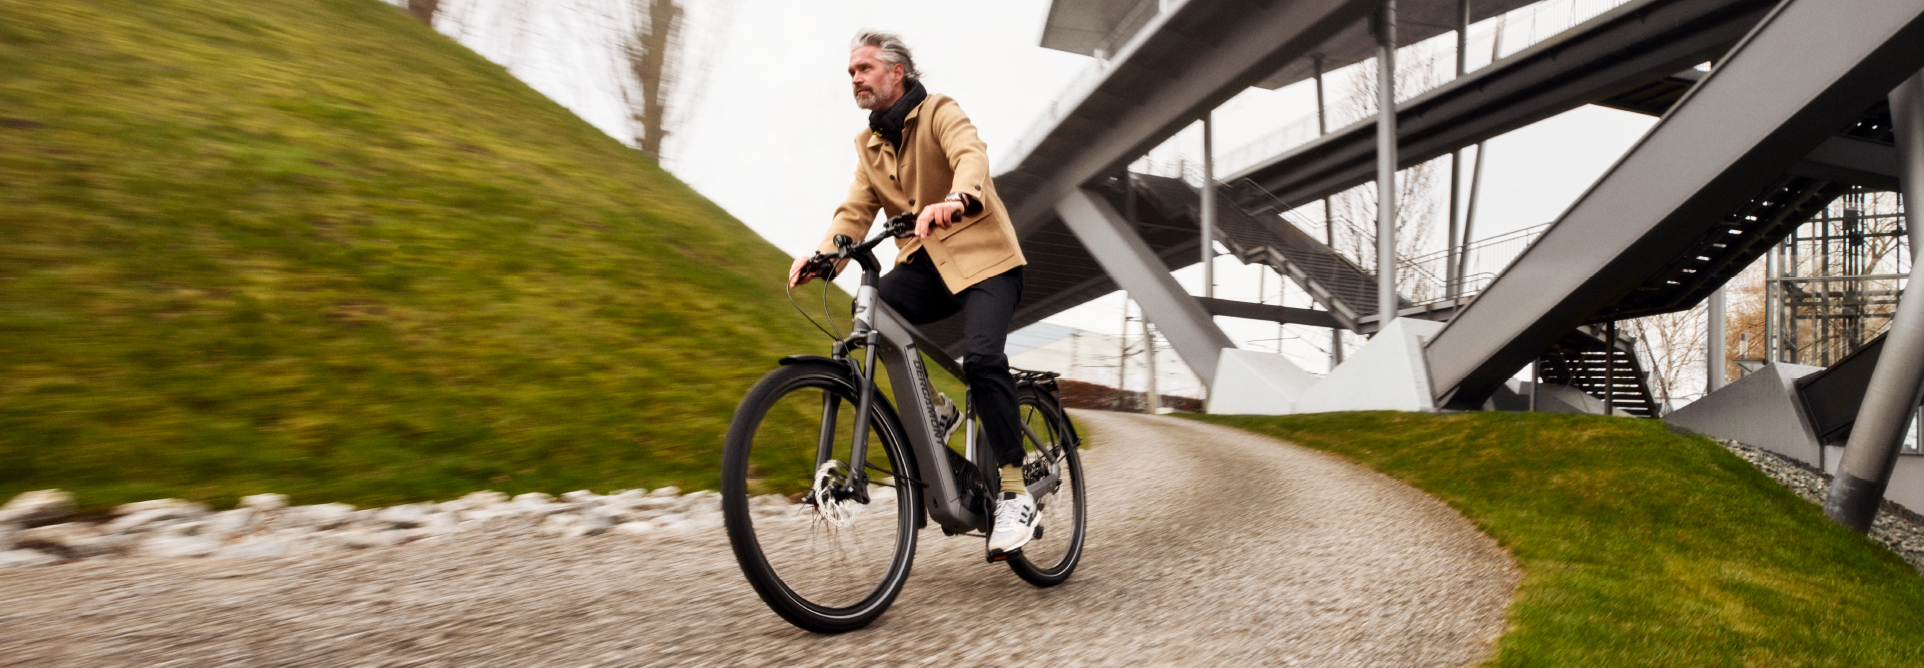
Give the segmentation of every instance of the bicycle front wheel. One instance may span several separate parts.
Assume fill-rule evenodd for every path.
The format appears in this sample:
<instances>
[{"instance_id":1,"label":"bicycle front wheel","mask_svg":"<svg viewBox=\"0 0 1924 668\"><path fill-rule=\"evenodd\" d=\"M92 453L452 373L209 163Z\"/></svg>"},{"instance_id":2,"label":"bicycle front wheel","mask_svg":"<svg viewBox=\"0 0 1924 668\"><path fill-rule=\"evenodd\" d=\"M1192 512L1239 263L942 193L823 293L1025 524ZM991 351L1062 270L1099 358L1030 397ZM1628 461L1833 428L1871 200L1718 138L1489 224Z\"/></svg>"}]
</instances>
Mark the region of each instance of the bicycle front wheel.
<instances>
[{"instance_id":1,"label":"bicycle front wheel","mask_svg":"<svg viewBox=\"0 0 1924 668\"><path fill-rule=\"evenodd\" d=\"M862 628L880 616L898 595L910 571L916 540L915 522L920 510L920 492L912 480L904 432L887 403L877 397L871 410L868 444L861 462L852 452L858 388L846 369L826 364L784 366L766 375L743 400L735 414L726 439L721 478L725 524L738 563L760 598L782 617L799 628L820 633L837 633Z\"/></svg>"},{"instance_id":2,"label":"bicycle front wheel","mask_svg":"<svg viewBox=\"0 0 1924 668\"><path fill-rule=\"evenodd\" d=\"M1021 393L1019 404L1024 452L1023 472L1026 484L1032 484L1054 472L1059 473L1058 484L1036 497L1040 516L1036 537L1008 560L1009 566L1019 577L1036 586L1049 587L1066 581L1079 563L1086 531L1086 512L1083 476L1076 447L1069 435L1066 417L1031 389Z\"/></svg>"}]
</instances>

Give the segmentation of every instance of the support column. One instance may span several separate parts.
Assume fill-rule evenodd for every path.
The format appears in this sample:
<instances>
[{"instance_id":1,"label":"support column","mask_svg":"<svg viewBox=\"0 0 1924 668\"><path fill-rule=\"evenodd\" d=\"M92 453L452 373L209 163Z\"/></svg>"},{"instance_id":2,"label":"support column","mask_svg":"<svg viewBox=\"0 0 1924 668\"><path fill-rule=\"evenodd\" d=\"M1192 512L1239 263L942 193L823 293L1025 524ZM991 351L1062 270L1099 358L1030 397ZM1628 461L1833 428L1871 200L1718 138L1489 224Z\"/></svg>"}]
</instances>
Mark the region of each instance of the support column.
<instances>
[{"instance_id":1,"label":"support column","mask_svg":"<svg viewBox=\"0 0 1924 668\"><path fill-rule=\"evenodd\" d=\"M1203 264L1203 297L1214 298L1214 282L1213 259L1215 255L1213 246L1216 224L1216 190L1213 169L1213 111L1203 115L1203 181L1200 199L1201 260Z\"/></svg>"},{"instance_id":2,"label":"support column","mask_svg":"<svg viewBox=\"0 0 1924 668\"><path fill-rule=\"evenodd\" d=\"M1615 370L1614 357L1617 351L1617 321L1613 320L1608 323L1606 330L1605 361L1604 397L1605 415L1614 416L1615 412L1614 398Z\"/></svg>"},{"instance_id":3,"label":"support column","mask_svg":"<svg viewBox=\"0 0 1924 668\"><path fill-rule=\"evenodd\" d=\"M1141 322L1143 333L1147 378L1145 394L1145 413L1153 415L1159 413L1161 408L1156 376L1157 372L1155 359L1156 347L1154 334L1151 329L1151 323L1146 318Z\"/></svg>"},{"instance_id":4,"label":"support column","mask_svg":"<svg viewBox=\"0 0 1924 668\"><path fill-rule=\"evenodd\" d=\"M1135 300L1144 317L1155 323L1181 358L1205 384L1212 387L1222 349L1235 347L1234 343L1218 328L1205 308L1176 282L1168 268L1140 236L1104 198L1083 189L1075 189L1055 206L1056 213L1112 279Z\"/></svg>"},{"instance_id":5,"label":"support column","mask_svg":"<svg viewBox=\"0 0 1924 668\"><path fill-rule=\"evenodd\" d=\"M1924 264L1915 263L1889 329L1880 358L1874 369L1824 507L1827 517L1858 531L1868 531L1888 485L1913 410L1918 405L1920 384L1924 382L1924 281ZM1915 222L1919 203L1924 201L1924 72L1920 72L1891 92L1890 101L1900 165L1899 175L1907 217ZM1924 246L1924 231L1915 224L1908 224L1909 240L1914 253Z\"/></svg>"},{"instance_id":6,"label":"support column","mask_svg":"<svg viewBox=\"0 0 1924 668\"><path fill-rule=\"evenodd\" d=\"M1320 53L1311 56L1313 68L1316 99L1318 136L1324 136L1327 132L1326 106L1323 78L1323 57ZM1332 327L1330 331L1330 368L1334 369L1344 362L1342 328ZM1333 210L1330 199L1326 197L1323 201L1326 234L1325 243L1334 253L1335 249Z\"/></svg>"},{"instance_id":7,"label":"support column","mask_svg":"<svg viewBox=\"0 0 1924 668\"><path fill-rule=\"evenodd\" d=\"M1542 380L1541 369L1541 358L1536 359L1531 362L1531 382L1530 393L1528 397L1528 412L1536 412L1537 408L1537 401Z\"/></svg>"},{"instance_id":8,"label":"support column","mask_svg":"<svg viewBox=\"0 0 1924 668\"><path fill-rule=\"evenodd\" d=\"M1474 223L1476 215L1486 146L1485 142L1479 142L1476 146L1467 210L1464 215L1461 237L1461 247L1458 251L1454 270L1459 281L1463 281L1467 274L1467 255L1473 236ZM1491 62L1495 63L1499 56L1504 24L1503 18L1499 16L1493 34Z\"/></svg>"},{"instance_id":9,"label":"support column","mask_svg":"<svg viewBox=\"0 0 1924 668\"><path fill-rule=\"evenodd\" d=\"M1378 200L1377 243L1378 331L1386 329L1396 316L1397 307L1395 242L1397 141L1396 131L1395 76L1395 0L1385 0L1376 16L1374 33L1377 39L1379 72L1377 76L1379 116L1377 122L1377 168Z\"/></svg>"},{"instance_id":10,"label":"support column","mask_svg":"<svg viewBox=\"0 0 1924 668\"><path fill-rule=\"evenodd\" d=\"M1767 364L1778 362L1775 352L1777 310L1776 306L1777 276L1777 264L1778 248L1774 245L1765 252L1765 293L1763 352L1761 359Z\"/></svg>"},{"instance_id":11,"label":"support column","mask_svg":"<svg viewBox=\"0 0 1924 668\"><path fill-rule=\"evenodd\" d=\"M1725 315L1725 287L1720 287L1709 297L1707 312L1708 323L1707 331L1706 368L1707 374L1705 395L1720 389L1726 384Z\"/></svg>"},{"instance_id":12,"label":"support column","mask_svg":"<svg viewBox=\"0 0 1924 668\"><path fill-rule=\"evenodd\" d=\"M1461 218L1459 206L1462 170L1462 153L1459 149L1451 151L1451 161L1448 226L1446 241L1446 264L1444 269L1446 285L1446 296L1454 300L1460 296L1462 282L1458 257L1461 247L1467 240L1461 233ZM1466 73L1467 32L1470 21L1469 0L1458 0L1455 60L1455 78L1459 79Z\"/></svg>"},{"instance_id":13,"label":"support column","mask_svg":"<svg viewBox=\"0 0 1924 668\"><path fill-rule=\"evenodd\" d=\"M1118 363L1117 367L1118 375L1117 391L1114 402L1113 409L1120 412L1125 409L1127 361L1129 356L1128 351L1128 330L1130 301L1128 293L1124 291L1121 311L1122 315L1119 331Z\"/></svg>"}]
</instances>

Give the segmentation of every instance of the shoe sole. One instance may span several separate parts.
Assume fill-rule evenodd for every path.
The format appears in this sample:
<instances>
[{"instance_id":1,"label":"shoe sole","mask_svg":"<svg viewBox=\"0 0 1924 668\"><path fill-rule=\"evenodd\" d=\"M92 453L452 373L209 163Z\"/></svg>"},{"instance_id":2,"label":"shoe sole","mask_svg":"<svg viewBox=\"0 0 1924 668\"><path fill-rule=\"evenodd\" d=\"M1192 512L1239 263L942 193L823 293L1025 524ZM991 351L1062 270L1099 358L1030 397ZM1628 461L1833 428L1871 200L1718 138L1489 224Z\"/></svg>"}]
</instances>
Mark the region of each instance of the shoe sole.
<instances>
[{"instance_id":1,"label":"shoe sole","mask_svg":"<svg viewBox=\"0 0 1924 668\"><path fill-rule=\"evenodd\" d=\"M1041 528L1039 524L1032 526L1027 538L1012 548L1004 550L1000 550L992 548L988 550L987 560L991 563L1005 561L1012 556L1019 555L1028 542L1038 537L1041 532Z\"/></svg>"}]
</instances>

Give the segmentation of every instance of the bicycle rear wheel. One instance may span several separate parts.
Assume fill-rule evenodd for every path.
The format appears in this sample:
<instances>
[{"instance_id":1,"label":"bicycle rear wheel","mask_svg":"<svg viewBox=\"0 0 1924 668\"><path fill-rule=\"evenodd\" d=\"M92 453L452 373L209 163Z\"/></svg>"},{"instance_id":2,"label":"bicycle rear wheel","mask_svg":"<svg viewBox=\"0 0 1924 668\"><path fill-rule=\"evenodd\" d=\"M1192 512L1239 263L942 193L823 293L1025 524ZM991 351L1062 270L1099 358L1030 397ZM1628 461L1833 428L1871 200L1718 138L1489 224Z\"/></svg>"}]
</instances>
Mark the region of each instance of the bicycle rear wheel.
<instances>
[{"instance_id":1,"label":"bicycle rear wheel","mask_svg":"<svg viewBox=\"0 0 1924 668\"><path fill-rule=\"evenodd\" d=\"M725 524L738 563L759 597L781 617L798 627L818 633L839 633L864 627L882 614L898 595L910 571L916 540L915 522L920 512L920 492L913 483L903 430L887 403L876 397L871 415L866 461L853 464L851 455L858 389L847 370L823 363L779 367L758 382L737 408L726 439L721 480ZM864 500L860 490L848 489L850 478L863 470L869 479Z\"/></svg>"},{"instance_id":2,"label":"bicycle rear wheel","mask_svg":"<svg viewBox=\"0 0 1924 668\"><path fill-rule=\"evenodd\" d=\"M1040 517L1036 537L1008 560L1009 567L1021 578L1037 586L1053 586L1067 580L1079 562L1086 531L1086 509L1082 470L1076 448L1070 437L1066 418L1032 389L1026 389L1019 398L1019 415L1022 421L1025 456L1023 468L1025 484L1032 484L1052 471L1060 471L1060 484L1036 497Z\"/></svg>"}]
</instances>

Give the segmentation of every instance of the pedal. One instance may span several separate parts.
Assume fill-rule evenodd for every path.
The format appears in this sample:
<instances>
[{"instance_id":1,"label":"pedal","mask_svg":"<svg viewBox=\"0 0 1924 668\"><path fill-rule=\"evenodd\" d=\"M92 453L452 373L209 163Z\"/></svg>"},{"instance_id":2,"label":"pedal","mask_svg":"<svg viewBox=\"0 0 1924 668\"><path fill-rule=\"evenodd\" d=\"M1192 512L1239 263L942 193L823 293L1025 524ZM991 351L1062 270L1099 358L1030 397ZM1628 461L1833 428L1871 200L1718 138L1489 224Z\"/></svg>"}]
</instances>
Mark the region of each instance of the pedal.
<instances>
[{"instance_id":1,"label":"pedal","mask_svg":"<svg viewBox=\"0 0 1924 668\"><path fill-rule=\"evenodd\" d=\"M1032 540L1038 540L1042 538L1043 534L1043 528L1040 524L1035 529Z\"/></svg>"},{"instance_id":2,"label":"pedal","mask_svg":"<svg viewBox=\"0 0 1924 668\"><path fill-rule=\"evenodd\" d=\"M1019 549L1013 552L991 552L987 557L987 563L993 563L1007 561L1010 557L1021 554L1021 550Z\"/></svg>"}]
</instances>

